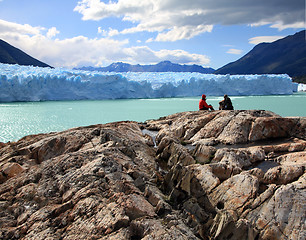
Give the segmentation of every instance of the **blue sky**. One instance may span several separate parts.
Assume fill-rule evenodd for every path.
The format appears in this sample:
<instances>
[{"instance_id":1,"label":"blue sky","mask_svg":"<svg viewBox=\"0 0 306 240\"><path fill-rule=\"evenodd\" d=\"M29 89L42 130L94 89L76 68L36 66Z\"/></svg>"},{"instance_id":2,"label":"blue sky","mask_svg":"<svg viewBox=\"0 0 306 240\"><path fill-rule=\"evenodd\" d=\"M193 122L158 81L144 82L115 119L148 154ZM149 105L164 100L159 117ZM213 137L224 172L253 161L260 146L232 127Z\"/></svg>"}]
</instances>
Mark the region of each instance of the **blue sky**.
<instances>
[{"instance_id":1,"label":"blue sky","mask_svg":"<svg viewBox=\"0 0 306 240\"><path fill-rule=\"evenodd\" d=\"M56 67L105 66L118 61L134 64L153 64L166 60L182 64L196 64L212 67L216 69L243 56L257 44L261 42L270 42L305 29L305 0L299 0L165 0L115 0L111 1L91 0L0 0L0 38L36 58Z\"/></svg>"}]
</instances>

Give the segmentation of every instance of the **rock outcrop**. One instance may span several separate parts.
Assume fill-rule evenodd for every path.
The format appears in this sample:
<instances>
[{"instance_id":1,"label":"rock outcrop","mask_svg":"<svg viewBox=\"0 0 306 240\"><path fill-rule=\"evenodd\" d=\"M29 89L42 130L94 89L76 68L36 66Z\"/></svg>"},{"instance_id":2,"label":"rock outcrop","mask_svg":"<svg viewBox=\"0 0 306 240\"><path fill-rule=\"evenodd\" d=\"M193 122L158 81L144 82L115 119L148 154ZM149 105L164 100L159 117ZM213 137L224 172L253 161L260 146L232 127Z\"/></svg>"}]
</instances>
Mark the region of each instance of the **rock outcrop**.
<instances>
[{"instance_id":1,"label":"rock outcrop","mask_svg":"<svg viewBox=\"0 0 306 240\"><path fill-rule=\"evenodd\" d=\"M180 113L142 123L132 122L120 122L70 129L64 132L26 136L18 142L0 143L0 239L204 239L305 239L306 185L306 118L293 117L284 119L270 111L201 111Z\"/></svg>"}]
</instances>

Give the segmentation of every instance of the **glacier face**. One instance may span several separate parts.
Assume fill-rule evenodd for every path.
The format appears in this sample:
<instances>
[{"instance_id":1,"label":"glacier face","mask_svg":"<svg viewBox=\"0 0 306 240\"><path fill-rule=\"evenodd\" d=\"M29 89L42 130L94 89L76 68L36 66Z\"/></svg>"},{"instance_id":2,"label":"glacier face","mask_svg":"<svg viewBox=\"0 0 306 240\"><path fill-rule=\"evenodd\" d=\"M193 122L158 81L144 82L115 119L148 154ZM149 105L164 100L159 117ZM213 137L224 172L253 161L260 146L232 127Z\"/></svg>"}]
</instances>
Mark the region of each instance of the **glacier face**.
<instances>
[{"instance_id":1,"label":"glacier face","mask_svg":"<svg viewBox=\"0 0 306 240\"><path fill-rule=\"evenodd\" d=\"M219 75L181 72L179 73L164 72L159 73L155 72L130 72L124 73L102 72L94 72L56 68L56 69L14 65L0 64L0 102L25 101L65 100L98 99L146 98L178 97L199 96L203 94L214 96L218 96L226 94L231 95L263 95L286 94L292 94L293 90L292 80L287 74L277 75Z\"/></svg>"}]
</instances>

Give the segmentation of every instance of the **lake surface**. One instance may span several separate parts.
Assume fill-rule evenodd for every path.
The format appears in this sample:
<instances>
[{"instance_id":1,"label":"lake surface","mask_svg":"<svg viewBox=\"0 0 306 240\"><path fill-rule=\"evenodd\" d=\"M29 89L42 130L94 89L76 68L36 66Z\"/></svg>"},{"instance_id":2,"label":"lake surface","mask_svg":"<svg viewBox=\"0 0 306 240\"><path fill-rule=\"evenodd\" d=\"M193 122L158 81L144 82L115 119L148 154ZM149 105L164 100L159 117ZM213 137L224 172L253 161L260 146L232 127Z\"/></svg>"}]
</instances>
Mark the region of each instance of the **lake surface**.
<instances>
[{"instance_id":1,"label":"lake surface","mask_svg":"<svg viewBox=\"0 0 306 240\"><path fill-rule=\"evenodd\" d=\"M26 135L55 131L59 131L75 127L126 120L143 121L150 119L156 119L160 117L179 112L188 111L194 111L198 110L198 102L201 97L191 97L187 98L173 98L149 99L102 100L92 101L87 100L81 101L59 101L0 103L0 142L15 141ZM258 109L263 110L270 110L284 117L289 116L301 116L306 117L306 92L300 92L292 95L252 96L230 96L235 109L240 110ZM210 95L207 99L208 104L212 104L217 111L218 103L224 97L212 97Z\"/></svg>"}]
</instances>

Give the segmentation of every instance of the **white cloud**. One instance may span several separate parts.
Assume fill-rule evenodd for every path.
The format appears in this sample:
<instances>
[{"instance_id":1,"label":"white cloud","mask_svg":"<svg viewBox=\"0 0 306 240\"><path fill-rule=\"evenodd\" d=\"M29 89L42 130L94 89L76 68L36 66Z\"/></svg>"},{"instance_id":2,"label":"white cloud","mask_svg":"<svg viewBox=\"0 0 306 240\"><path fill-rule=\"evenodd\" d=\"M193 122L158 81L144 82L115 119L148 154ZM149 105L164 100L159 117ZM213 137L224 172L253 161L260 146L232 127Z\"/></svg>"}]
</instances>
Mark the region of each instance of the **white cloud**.
<instances>
[{"instance_id":1,"label":"white cloud","mask_svg":"<svg viewBox=\"0 0 306 240\"><path fill-rule=\"evenodd\" d=\"M255 23L251 24L248 24L252 27L257 27L266 25L271 24L273 24L269 27L278 29L280 31L287 29L291 29L289 28L295 29L304 28L306 27L305 22L306 21L298 21L293 23L289 23L287 24L280 21L277 21L274 23L263 21ZM306 15L306 12L305 13Z\"/></svg>"},{"instance_id":2,"label":"white cloud","mask_svg":"<svg viewBox=\"0 0 306 240\"><path fill-rule=\"evenodd\" d=\"M238 55L242 54L243 51L238 49L232 49L234 48L230 49L226 52L229 54L233 54Z\"/></svg>"},{"instance_id":3,"label":"white cloud","mask_svg":"<svg viewBox=\"0 0 306 240\"><path fill-rule=\"evenodd\" d=\"M86 65L99 66L105 65L117 61L145 64L168 60L179 63L183 63L208 65L210 60L206 55L194 54L179 50L165 50L155 51L145 46L131 47L127 47L129 40L116 40L109 38L97 38L91 39L83 36L79 36L72 38L60 40L61 39L51 39L59 32L54 28L50 28L47 32L45 28L37 27L33 27L29 25L22 25L15 23L8 22L0 20L0 38L12 45L24 51L30 55L54 67L73 67ZM107 35L118 34L116 30L110 29L106 31ZM99 32L103 33L102 29L98 28Z\"/></svg>"},{"instance_id":4,"label":"white cloud","mask_svg":"<svg viewBox=\"0 0 306 240\"><path fill-rule=\"evenodd\" d=\"M45 28L39 27L33 27L27 24L19 24L6 21L0 19L0 33L4 33L17 32L21 34L36 35L41 34L39 33L43 30L45 30Z\"/></svg>"},{"instance_id":5,"label":"white cloud","mask_svg":"<svg viewBox=\"0 0 306 240\"><path fill-rule=\"evenodd\" d=\"M149 43L154 41L153 38L150 38L146 40L146 43Z\"/></svg>"},{"instance_id":6,"label":"white cloud","mask_svg":"<svg viewBox=\"0 0 306 240\"><path fill-rule=\"evenodd\" d=\"M162 50L156 53L156 54L159 58L159 60L168 60L176 63L187 64L192 64L209 65L210 61L210 60L207 56L199 54L192 54L182 50Z\"/></svg>"},{"instance_id":7,"label":"white cloud","mask_svg":"<svg viewBox=\"0 0 306 240\"><path fill-rule=\"evenodd\" d=\"M140 46L138 47L133 47L124 49L125 53L129 56L129 62L133 63L137 63L148 64L168 60L172 62L184 64L193 64L208 65L210 62L210 60L206 55L188 53L188 52L181 50L166 50L154 51L148 47L146 46Z\"/></svg>"},{"instance_id":8,"label":"white cloud","mask_svg":"<svg viewBox=\"0 0 306 240\"><path fill-rule=\"evenodd\" d=\"M257 44L265 42L268 43L273 42L277 40L286 37L284 36L257 36L259 37L254 37L249 39L249 43L257 45Z\"/></svg>"},{"instance_id":9,"label":"white cloud","mask_svg":"<svg viewBox=\"0 0 306 240\"><path fill-rule=\"evenodd\" d=\"M54 27L53 27L49 29L47 33L47 37L49 38L53 38L54 37L58 34L61 33Z\"/></svg>"},{"instance_id":10,"label":"white cloud","mask_svg":"<svg viewBox=\"0 0 306 240\"><path fill-rule=\"evenodd\" d=\"M281 31L285 29L291 28L296 29L301 28L305 28L306 26L305 27L305 22L298 22L290 24L284 24L280 22L279 22L277 23L276 23L272 25L271 24L271 28L276 28ZM306 15L306 12L305 13Z\"/></svg>"},{"instance_id":11,"label":"white cloud","mask_svg":"<svg viewBox=\"0 0 306 240\"><path fill-rule=\"evenodd\" d=\"M117 3L111 2L106 4L97 0L84 0L80 2L74 10L83 14L83 20L98 20L112 16L120 17L125 21L130 21L137 24L136 27L125 29L119 33L124 34L129 34L143 31L156 32L160 33L151 41L174 41L184 39L189 39L204 32L210 32L212 29L212 25L201 24L201 15L203 12L196 9L177 11L174 9L163 9L163 1L159 0L149 0L145 1L141 0L133 0L123 1L119 0Z\"/></svg>"},{"instance_id":12,"label":"white cloud","mask_svg":"<svg viewBox=\"0 0 306 240\"><path fill-rule=\"evenodd\" d=\"M270 24L270 22L264 21L260 21L255 23L249 24L248 23L249 26L254 27L258 27Z\"/></svg>"},{"instance_id":13,"label":"white cloud","mask_svg":"<svg viewBox=\"0 0 306 240\"><path fill-rule=\"evenodd\" d=\"M109 28L108 36L110 37L115 36L119 34L119 31L116 29Z\"/></svg>"},{"instance_id":14,"label":"white cloud","mask_svg":"<svg viewBox=\"0 0 306 240\"><path fill-rule=\"evenodd\" d=\"M257 26L269 24L280 30L287 28L301 27L304 22L305 10L305 3L301 0L280 1L278 0L235 0L231 1L225 0L148 0L119 0L116 2L111 1L107 3L97 0L83 0L78 2L74 10L83 15L82 20L100 20L104 18L113 17L121 18L125 21L133 22L136 26L121 31L122 34L139 32L142 31L157 32L158 34L154 41L174 41L184 39L188 39L205 32L210 32L215 24L227 25L248 24L252 26Z\"/></svg>"},{"instance_id":15,"label":"white cloud","mask_svg":"<svg viewBox=\"0 0 306 240\"><path fill-rule=\"evenodd\" d=\"M98 27L98 33L105 37L111 37L115 36L119 34L119 31L116 29L109 28L109 30L108 31L103 29L100 27Z\"/></svg>"},{"instance_id":16,"label":"white cloud","mask_svg":"<svg viewBox=\"0 0 306 240\"><path fill-rule=\"evenodd\" d=\"M102 35L103 36L107 36L107 31L103 29L100 27L98 27L98 33Z\"/></svg>"},{"instance_id":17,"label":"white cloud","mask_svg":"<svg viewBox=\"0 0 306 240\"><path fill-rule=\"evenodd\" d=\"M165 32L159 33L155 40L156 41L160 42L165 41L175 41L185 39L190 39L202 33L203 32L211 32L213 28L213 26L211 25L200 25L196 27L192 26L176 27L174 27L170 30L167 32Z\"/></svg>"}]
</instances>

